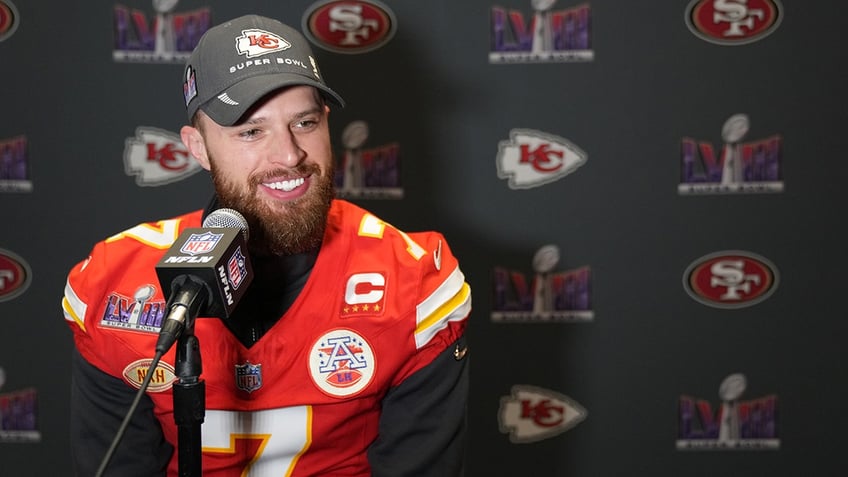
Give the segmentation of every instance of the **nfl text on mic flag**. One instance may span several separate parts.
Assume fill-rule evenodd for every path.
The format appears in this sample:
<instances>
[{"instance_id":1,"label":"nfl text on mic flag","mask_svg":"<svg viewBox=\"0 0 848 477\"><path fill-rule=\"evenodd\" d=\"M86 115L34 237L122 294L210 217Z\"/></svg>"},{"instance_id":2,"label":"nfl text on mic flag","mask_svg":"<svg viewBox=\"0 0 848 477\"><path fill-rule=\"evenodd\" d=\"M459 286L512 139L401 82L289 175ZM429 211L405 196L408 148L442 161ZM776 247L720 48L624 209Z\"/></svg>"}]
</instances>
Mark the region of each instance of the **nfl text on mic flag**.
<instances>
[{"instance_id":1,"label":"nfl text on mic flag","mask_svg":"<svg viewBox=\"0 0 848 477\"><path fill-rule=\"evenodd\" d=\"M231 314L253 279L253 271L248 254L246 242L248 231L247 222L241 214L233 209L216 209L206 217L201 228L186 228L157 264L155 270L167 302L167 314L163 320L156 351L164 353L171 347L185 328L196 316L228 318Z\"/></svg>"}]
</instances>

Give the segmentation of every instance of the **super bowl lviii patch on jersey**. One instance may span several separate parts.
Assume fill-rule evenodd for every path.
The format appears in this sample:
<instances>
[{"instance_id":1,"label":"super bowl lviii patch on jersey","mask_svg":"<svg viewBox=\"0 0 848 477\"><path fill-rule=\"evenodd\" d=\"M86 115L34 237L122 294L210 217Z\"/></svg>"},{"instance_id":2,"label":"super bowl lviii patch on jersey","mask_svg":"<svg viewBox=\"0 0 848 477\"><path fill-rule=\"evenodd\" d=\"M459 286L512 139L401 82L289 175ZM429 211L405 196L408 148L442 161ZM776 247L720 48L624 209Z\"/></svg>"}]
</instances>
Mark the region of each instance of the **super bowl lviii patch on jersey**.
<instances>
[{"instance_id":1,"label":"super bowl lviii patch on jersey","mask_svg":"<svg viewBox=\"0 0 848 477\"><path fill-rule=\"evenodd\" d=\"M375 367L375 358L370 344L361 336L353 331L346 329L338 329L327 332L312 345L309 358L309 370L314 383L325 393L331 396L338 397L350 396L360 392L370 383L374 375Z\"/></svg>"}]
</instances>

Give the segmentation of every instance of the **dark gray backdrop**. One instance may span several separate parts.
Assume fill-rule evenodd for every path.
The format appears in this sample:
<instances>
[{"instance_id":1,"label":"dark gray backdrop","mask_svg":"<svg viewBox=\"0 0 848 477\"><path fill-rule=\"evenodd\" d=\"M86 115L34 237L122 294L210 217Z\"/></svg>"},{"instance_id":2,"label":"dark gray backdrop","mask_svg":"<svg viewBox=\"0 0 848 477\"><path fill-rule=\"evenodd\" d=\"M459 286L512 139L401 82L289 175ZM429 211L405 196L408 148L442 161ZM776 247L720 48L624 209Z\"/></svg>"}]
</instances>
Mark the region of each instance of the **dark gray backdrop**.
<instances>
[{"instance_id":1,"label":"dark gray backdrop","mask_svg":"<svg viewBox=\"0 0 848 477\"><path fill-rule=\"evenodd\" d=\"M403 199L357 201L403 230L434 228L445 233L471 284L475 302L470 331L473 363L468 475L540 476L685 475L839 475L845 427L844 270L848 263L839 227L843 194L846 81L844 21L848 8L844 2L782 0L782 25L768 37L744 46L719 46L695 37L682 20L688 1L591 1L593 62L510 65L489 64L489 11L496 5L531 13L530 1L385 1L398 18L398 32L387 46L363 55L339 55L315 48L327 80L349 105L330 114L337 139L344 124L361 118L371 125L370 144L401 143ZM172 216L202 206L211 191L205 172L163 187L138 187L123 167L124 142L141 125L177 132L184 122L180 66L113 62L112 2L14 2L21 19L16 33L0 43L1 86L5 93L0 113L0 139L26 135L33 188L30 193L0 193L3 220L0 247L22 256L33 269L33 282L25 294L0 304L0 365L7 374L2 393L32 387L38 391L39 443L0 443L2 475L69 475L68 393L71 338L59 307L67 270L85 256L94 242L139 222ZM680 138L693 137L720 146L720 125L736 112L751 116L751 139L781 134L784 193L679 196ZM592 267L594 321L587 323L492 323L490 270L499 265L529 271L533 251L550 242L562 250L561 268ZM709 400L716 410L720 380L737 371L748 376L747 398L777 394L780 450L683 452L675 450L678 396L686 394ZM772 297L754 306L731 311L704 306L686 295L680 282L684 270L696 258L720 250L750 250L768 258L779 268L780 285ZM497 145L515 128L534 129L564 136L587 152L589 161L571 176L538 188L512 191L496 174ZM516 383L537 386L571 396L589 411L586 420L561 435L531 444L512 444L498 426L499 401ZM210 7L214 23L245 13L261 13L298 25L312 1L182 1L177 11ZM150 1L128 0L121 3L153 15ZM554 10L577 5L560 0Z\"/></svg>"}]
</instances>

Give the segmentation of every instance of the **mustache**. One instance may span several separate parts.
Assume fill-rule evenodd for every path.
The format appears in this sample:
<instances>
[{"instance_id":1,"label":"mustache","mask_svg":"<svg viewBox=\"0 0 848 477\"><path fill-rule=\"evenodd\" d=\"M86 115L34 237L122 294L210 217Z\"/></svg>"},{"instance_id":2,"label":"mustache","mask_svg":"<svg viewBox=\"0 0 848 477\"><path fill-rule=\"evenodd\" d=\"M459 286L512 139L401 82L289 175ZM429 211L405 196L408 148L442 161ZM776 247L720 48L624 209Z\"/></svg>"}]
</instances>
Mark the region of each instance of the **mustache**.
<instances>
[{"instance_id":1,"label":"mustache","mask_svg":"<svg viewBox=\"0 0 848 477\"><path fill-rule=\"evenodd\" d=\"M278 168L253 175L249 179L251 184L256 185L266 182L273 179L278 179L295 178L310 175L320 175L321 169L315 164L300 164L292 168Z\"/></svg>"}]
</instances>

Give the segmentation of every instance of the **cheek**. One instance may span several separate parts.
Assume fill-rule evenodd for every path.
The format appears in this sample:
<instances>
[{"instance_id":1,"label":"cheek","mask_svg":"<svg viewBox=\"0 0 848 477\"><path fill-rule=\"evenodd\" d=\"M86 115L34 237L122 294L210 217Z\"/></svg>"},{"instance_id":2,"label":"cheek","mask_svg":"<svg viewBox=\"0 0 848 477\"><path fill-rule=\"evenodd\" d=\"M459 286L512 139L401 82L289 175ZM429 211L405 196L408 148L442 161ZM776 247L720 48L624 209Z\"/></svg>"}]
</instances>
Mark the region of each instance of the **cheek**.
<instances>
[{"instance_id":1,"label":"cheek","mask_svg":"<svg viewBox=\"0 0 848 477\"><path fill-rule=\"evenodd\" d=\"M325 168L332 163L333 157L333 152L331 142L328 137L317 139L308 145L309 149L308 150L309 156L313 162L318 164Z\"/></svg>"},{"instance_id":2,"label":"cheek","mask_svg":"<svg viewBox=\"0 0 848 477\"><path fill-rule=\"evenodd\" d=\"M249 179L249 171L243 169L240 165L227 161L218 159L215 155L210 159L211 165L211 172L217 183L223 184L227 184L232 187L243 188L245 184Z\"/></svg>"},{"instance_id":3,"label":"cheek","mask_svg":"<svg viewBox=\"0 0 848 477\"><path fill-rule=\"evenodd\" d=\"M250 149L229 147L219 147L210 152L209 159L219 172L239 177L247 175L255 168L257 161L255 152L248 150ZM229 177L229 179L235 179L238 177Z\"/></svg>"}]
</instances>

